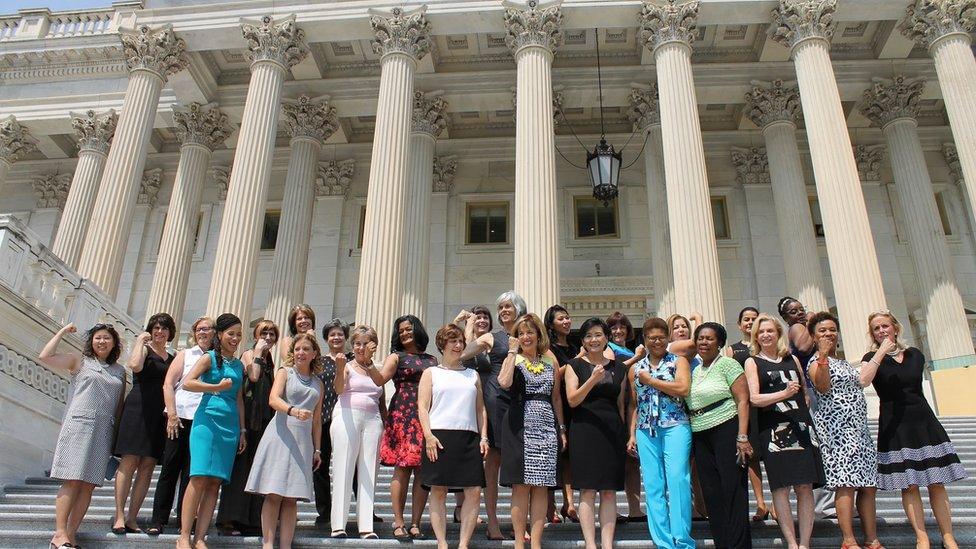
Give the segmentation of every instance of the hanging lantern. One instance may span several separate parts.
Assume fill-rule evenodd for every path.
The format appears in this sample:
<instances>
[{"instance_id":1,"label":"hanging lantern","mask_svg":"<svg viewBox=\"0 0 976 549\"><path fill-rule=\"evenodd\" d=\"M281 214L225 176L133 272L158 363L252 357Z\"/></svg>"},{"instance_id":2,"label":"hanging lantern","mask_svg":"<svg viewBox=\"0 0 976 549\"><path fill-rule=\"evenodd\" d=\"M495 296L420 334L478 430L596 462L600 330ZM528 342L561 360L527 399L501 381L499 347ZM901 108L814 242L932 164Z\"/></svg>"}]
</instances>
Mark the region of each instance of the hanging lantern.
<instances>
[{"instance_id":1,"label":"hanging lantern","mask_svg":"<svg viewBox=\"0 0 976 549\"><path fill-rule=\"evenodd\" d=\"M588 152L586 162L592 185L594 198L602 201L605 206L618 196L618 182L622 161L622 154L615 151L613 146L607 143L605 139L601 138L600 143L595 148L593 152Z\"/></svg>"}]
</instances>

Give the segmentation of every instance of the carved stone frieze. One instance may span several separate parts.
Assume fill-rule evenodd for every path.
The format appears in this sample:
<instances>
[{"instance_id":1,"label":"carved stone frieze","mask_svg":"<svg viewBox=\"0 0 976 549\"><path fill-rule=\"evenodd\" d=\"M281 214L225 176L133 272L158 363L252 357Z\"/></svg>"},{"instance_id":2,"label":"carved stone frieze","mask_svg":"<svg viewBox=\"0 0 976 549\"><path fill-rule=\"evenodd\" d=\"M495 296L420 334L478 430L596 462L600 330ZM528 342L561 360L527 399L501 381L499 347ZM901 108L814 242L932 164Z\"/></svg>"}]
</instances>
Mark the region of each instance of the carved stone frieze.
<instances>
[{"instance_id":1,"label":"carved stone frieze","mask_svg":"<svg viewBox=\"0 0 976 549\"><path fill-rule=\"evenodd\" d=\"M561 27L562 23L561 0L542 2L535 0L530 0L523 5L512 2L502 2L505 8L504 19L507 32L505 40L506 44L514 55L523 48L531 46L544 48L553 54L557 48L563 44L564 38Z\"/></svg>"},{"instance_id":2,"label":"carved stone frieze","mask_svg":"<svg viewBox=\"0 0 976 549\"><path fill-rule=\"evenodd\" d=\"M926 83L925 78L910 78L900 75L892 79L874 78L871 87L864 92L863 99L858 108L861 113L875 124L882 127L895 120L903 118L917 119L920 109L919 103Z\"/></svg>"},{"instance_id":3,"label":"carved stone frieze","mask_svg":"<svg viewBox=\"0 0 976 549\"><path fill-rule=\"evenodd\" d=\"M147 25L142 25L135 29L118 29L123 45L123 55L130 71L137 70L147 70L154 73L164 80L169 76L183 70L189 63L184 40L174 33L169 23L153 30Z\"/></svg>"},{"instance_id":4,"label":"carved stone frieze","mask_svg":"<svg viewBox=\"0 0 976 549\"><path fill-rule=\"evenodd\" d=\"M446 110L449 103L438 93L426 93L419 91L414 91L412 118L412 131L430 134L434 139L438 138L447 126Z\"/></svg>"},{"instance_id":5,"label":"carved stone frieze","mask_svg":"<svg viewBox=\"0 0 976 549\"><path fill-rule=\"evenodd\" d=\"M265 15L260 20L241 19L240 23L243 36L248 46L248 57L252 64L261 61L270 61L289 69L303 60L309 53L309 49L305 39L304 31L295 24L295 14L276 20L269 15Z\"/></svg>"},{"instance_id":6,"label":"carved stone frieze","mask_svg":"<svg viewBox=\"0 0 976 549\"><path fill-rule=\"evenodd\" d=\"M943 143L942 148L942 153L949 170L953 182L959 182L964 180L961 165L958 154L958 151L954 143Z\"/></svg>"},{"instance_id":7,"label":"carved stone frieze","mask_svg":"<svg viewBox=\"0 0 976 549\"><path fill-rule=\"evenodd\" d=\"M450 193L453 189L454 182L457 166L457 161L455 156L440 156L433 159L433 179L432 192Z\"/></svg>"},{"instance_id":8,"label":"carved stone frieze","mask_svg":"<svg viewBox=\"0 0 976 549\"><path fill-rule=\"evenodd\" d=\"M883 160L884 146L879 144L874 145L856 145L853 150L859 177L862 182L875 182L881 180L880 172L881 166Z\"/></svg>"},{"instance_id":9,"label":"carved stone frieze","mask_svg":"<svg viewBox=\"0 0 976 549\"><path fill-rule=\"evenodd\" d=\"M193 102L186 107L174 108L174 121L176 125L176 133L181 143L202 145L212 150L221 145L228 136L233 132L233 128L229 122L228 117L214 105L206 106Z\"/></svg>"},{"instance_id":10,"label":"carved stone frieze","mask_svg":"<svg viewBox=\"0 0 976 549\"><path fill-rule=\"evenodd\" d=\"M217 189L217 196L218 200L222 201L226 200L227 196L229 182L230 168L226 166L214 166L209 169L209 175Z\"/></svg>"},{"instance_id":11,"label":"carved stone frieze","mask_svg":"<svg viewBox=\"0 0 976 549\"><path fill-rule=\"evenodd\" d=\"M30 133L27 127L20 124L12 114L0 120L0 160L12 164L24 156L37 150L36 141Z\"/></svg>"},{"instance_id":12,"label":"carved stone frieze","mask_svg":"<svg viewBox=\"0 0 976 549\"><path fill-rule=\"evenodd\" d=\"M146 170L140 182L140 191L138 197L137 204L142 205L146 205L150 208L154 207L157 199L161 184L161 179L163 171L160 167L155 169Z\"/></svg>"},{"instance_id":13,"label":"carved stone frieze","mask_svg":"<svg viewBox=\"0 0 976 549\"><path fill-rule=\"evenodd\" d=\"M316 196L345 196L348 191L354 174L355 166L355 159L347 159L345 160L328 162L319 164L317 176L315 183L315 192Z\"/></svg>"},{"instance_id":14,"label":"carved stone frieze","mask_svg":"<svg viewBox=\"0 0 976 549\"><path fill-rule=\"evenodd\" d=\"M911 3L906 10L906 16L899 25L899 30L906 36L924 47L929 47L940 38L952 34L967 34L976 30L976 0L918 0Z\"/></svg>"},{"instance_id":15,"label":"carved stone frieze","mask_svg":"<svg viewBox=\"0 0 976 549\"><path fill-rule=\"evenodd\" d=\"M638 19L639 27L638 35L641 42L646 47L652 51L667 43L678 42L691 46L697 36L697 18L699 10L699 0L682 1L676 0L667 0L661 3L651 2L644 2Z\"/></svg>"},{"instance_id":16,"label":"carved stone frieze","mask_svg":"<svg viewBox=\"0 0 976 549\"><path fill-rule=\"evenodd\" d=\"M66 403L69 384L68 380L58 375L47 368L0 344L0 370L4 375L28 386L61 403Z\"/></svg>"},{"instance_id":17,"label":"carved stone frieze","mask_svg":"<svg viewBox=\"0 0 976 549\"><path fill-rule=\"evenodd\" d=\"M770 35L773 40L788 48L792 48L802 41L813 38L819 38L830 41L836 26L834 16L837 6L837 0L780 0L779 7L771 11L772 23L770 27Z\"/></svg>"},{"instance_id":18,"label":"carved stone frieze","mask_svg":"<svg viewBox=\"0 0 976 549\"><path fill-rule=\"evenodd\" d=\"M660 117L658 87L656 83L652 83L646 87L633 87L629 96L629 105L627 115L633 124L634 131L648 131L652 126L661 124Z\"/></svg>"},{"instance_id":19,"label":"carved stone frieze","mask_svg":"<svg viewBox=\"0 0 976 549\"><path fill-rule=\"evenodd\" d=\"M283 100L282 105L282 122L291 138L307 137L322 141L326 140L337 131L339 125L335 109L327 98L312 98L302 94L297 100Z\"/></svg>"},{"instance_id":20,"label":"carved stone frieze","mask_svg":"<svg viewBox=\"0 0 976 549\"><path fill-rule=\"evenodd\" d=\"M71 122L77 138L80 151L93 151L103 154L107 154L117 125L118 116L114 109L101 113L97 113L93 110L89 110L84 113L70 112Z\"/></svg>"},{"instance_id":21,"label":"carved stone frieze","mask_svg":"<svg viewBox=\"0 0 976 549\"><path fill-rule=\"evenodd\" d=\"M781 79L769 82L752 81L752 88L745 96L747 109L746 114L755 124L761 128L769 124L780 121L788 121L796 124L802 112L798 88L790 83L784 83Z\"/></svg>"},{"instance_id":22,"label":"carved stone frieze","mask_svg":"<svg viewBox=\"0 0 976 549\"><path fill-rule=\"evenodd\" d=\"M745 148L735 147L731 147L731 161L737 173L736 180L740 185L755 184L770 184L770 178L767 153L765 148L757 147Z\"/></svg>"},{"instance_id":23,"label":"carved stone frieze","mask_svg":"<svg viewBox=\"0 0 976 549\"><path fill-rule=\"evenodd\" d=\"M54 173L37 176L31 179L31 183L36 199L36 208L52 208L63 209L67 198L72 179L72 174L68 173Z\"/></svg>"},{"instance_id":24,"label":"carved stone frieze","mask_svg":"<svg viewBox=\"0 0 976 549\"><path fill-rule=\"evenodd\" d=\"M431 26L425 15L426 6L422 6L416 9L406 11L397 6L388 12L383 12L376 10L370 10L370 23L375 36L371 42L374 53L381 56L392 53L399 53L408 55L417 60L422 59L431 49L433 44L430 38Z\"/></svg>"}]
</instances>

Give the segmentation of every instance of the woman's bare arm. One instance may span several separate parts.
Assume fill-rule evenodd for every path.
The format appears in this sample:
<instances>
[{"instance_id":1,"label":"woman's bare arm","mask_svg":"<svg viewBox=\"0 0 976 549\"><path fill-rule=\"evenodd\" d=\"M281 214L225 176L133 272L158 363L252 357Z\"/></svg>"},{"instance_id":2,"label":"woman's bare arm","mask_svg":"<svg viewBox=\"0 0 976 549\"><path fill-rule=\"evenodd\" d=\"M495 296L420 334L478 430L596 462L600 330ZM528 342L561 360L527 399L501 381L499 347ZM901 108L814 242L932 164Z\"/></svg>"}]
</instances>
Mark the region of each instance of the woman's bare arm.
<instances>
[{"instance_id":1,"label":"woman's bare arm","mask_svg":"<svg viewBox=\"0 0 976 549\"><path fill-rule=\"evenodd\" d=\"M57 353L57 347L66 333L74 333L77 331L73 323L69 323L54 334L39 354L39 358L41 362L53 369L74 376L80 368L81 362L81 355L74 353Z\"/></svg>"}]
</instances>

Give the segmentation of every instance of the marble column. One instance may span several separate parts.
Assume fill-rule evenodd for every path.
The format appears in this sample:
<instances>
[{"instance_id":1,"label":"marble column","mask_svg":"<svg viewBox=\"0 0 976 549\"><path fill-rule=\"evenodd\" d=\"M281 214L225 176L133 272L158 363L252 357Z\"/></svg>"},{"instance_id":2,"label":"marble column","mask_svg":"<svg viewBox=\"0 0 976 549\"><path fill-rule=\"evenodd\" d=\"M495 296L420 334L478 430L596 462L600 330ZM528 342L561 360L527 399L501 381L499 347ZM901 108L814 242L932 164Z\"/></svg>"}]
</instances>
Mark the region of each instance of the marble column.
<instances>
[{"instance_id":1,"label":"marble column","mask_svg":"<svg viewBox=\"0 0 976 549\"><path fill-rule=\"evenodd\" d=\"M277 20L267 15L258 20L241 20L241 27L251 62L251 75L228 187L216 252L207 310L213 316L228 312L235 314L248 324L254 291L260 242L273 157L283 81L290 68L306 57L309 51L304 38L304 33L295 23L295 15Z\"/></svg>"},{"instance_id":2,"label":"marble column","mask_svg":"<svg viewBox=\"0 0 976 549\"><path fill-rule=\"evenodd\" d=\"M953 270L917 128L919 103L925 84L924 79L913 79L897 76L894 80L876 79L874 85L866 91L859 110L874 123L882 128L888 147L897 192L906 221L905 226L915 267L928 339L929 359L936 360L973 354L973 343L969 330L964 305Z\"/></svg>"},{"instance_id":3,"label":"marble column","mask_svg":"<svg viewBox=\"0 0 976 549\"><path fill-rule=\"evenodd\" d=\"M865 351L867 342L865 334L867 318L871 311L886 308L884 289L868 216L852 151L850 138L829 53L830 39L836 25L834 18L837 0L780 0L779 8L773 11L773 39L790 48L795 67L825 233L825 238L841 329L842 343L847 356L856 357Z\"/></svg>"},{"instance_id":4,"label":"marble column","mask_svg":"<svg viewBox=\"0 0 976 549\"><path fill-rule=\"evenodd\" d=\"M13 163L24 156L36 150L36 140L30 135L30 131L24 126L19 123L13 115L0 119L0 188L4 183L8 173Z\"/></svg>"},{"instance_id":5,"label":"marble column","mask_svg":"<svg viewBox=\"0 0 976 549\"><path fill-rule=\"evenodd\" d=\"M683 314L700 312L706 321L726 322L725 313L703 145L691 64L692 44L697 34L696 22L699 6L698 0L683 2L671 0L661 5L644 4L639 19L640 41L653 52L656 65L668 210L678 214L669 216L676 312Z\"/></svg>"},{"instance_id":6,"label":"marble column","mask_svg":"<svg viewBox=\"0 0 976 549\"><path fill-rule=\"evenodd\" d=\"M629 116L633 123L635 131L647 132L644 156L644 171L647 196L649 222L649 236L651 252L651 268L656 305L654 309L657 316L665 318L677 311L674 300L674 286L665 185L666 180L663 153L663 139L660 118L657 84L652 84L647 88L633 88L631 92Z\"/></svg>"},{"instance_id":7,"label":"marble column","mask_svg":"<svg viewBox=\"0 0 976 549\"><path fill-rule=\"evenodd\" d=\"M900 30L919 45L926 47L934 61L937 77L954 141L958 147L958 155L964 178L964 185L970 206L976 209L976 111L972 108L976 100L976 60L973 53L970 32L976 31L976 0L918 0L911 3L900 26ZM968 214L971 224L976 213L970 209Z\"/></svg>"},{"instance_id":8,"label":"marble column","mask_svg":"<svg viewBox=\"0 0 976 549\"><path fill-rule=\"evenodd\" d=\"M414 91L414 97L406 198L402 223L410 234L405 236L403 243L403 294L402 311L413 314L425 322L429 321L426 316L430 262L430 213L433 179L435 142L447 125L445 114L447 103L439 94Z\"/></svg>"},{"instance_id":9,"label":"marble column","mask_svg":"<svg viewBox=\"0 0 976 549\"><path fill-rule=\"evenodd\" d=\"M109 152L91 215L97 222L91 224L87 233L78 267L79 274L88 278L112 298L117 295L127 241L132 224L134 208L146 160L148 143L152 132L161 90L168 77L186 67L188 63L184 41L174 34L170 24L154 29L144 25L135 30L119 29L124 50L123 54L129 70L129 78L112 146Z\"/></svg>"},{"instance_id":10,"label":"marble column","mask_svg":"<svg viewBox=\"0 0 976 549\"><path fill-rule=\"evenodd\" d=\"M271 272L269 299L264 317L284 328L291 308L304 301L306 274L309 255L313 209L316 192L316 180L319 168L318 157L323 142L339 128L335 110L326 97L313 99L304 95L295 100L286 101L282 106L283 121L290 137L290 156L283 197L277 242ZM283 357L287 350L278 349Z\"/></svg>"},{"instance_id":11,"label":"marble column","mask_svg":"<svg viewBox=\"0 0 976 549\"><path fill-rule=\"evenodd\" d=\"M146 311L146 318L156 313L164 312L170 313L179 329L184 309L188 282L194 250L194 236L197 230L203 190L213 150L222 144L233 130L226 116L215 105L203 106L192 102L188 107L173 109L177 135L181 142L179 162L162 235Z\"/></svg>"},{"instance_id":12,"label":"marble column","mask_svg":"<svg viewBox=\"0 0 976 549\"><path fill-rule=\"evenodd\" d=\"M71 267L77 269L90 222L102 174L111 142L114 136L118 117L113 109L99 115L91 110L84 113L71 113L73 127L75 131L79 147L78 160L60 223L52 247L52 252Z\"/></svg>"},{"instance_id":13,"label":"marble column","mask_svg":"<svg viewBox=\"0 0 976 549\"><path fill-rule=\"evenodd\" d=\"M381 73L367 193L367 206L357 292L355 323L373 326L379 335L380 346L379 357L385 352L393 319L401 314L403 279L400 270L403 252L404 226L398 221L403 215L408 185L408 150L410 142L414 78L418 63L431 49L430 25L425 16L426 6L410 11L395 8L389 12L370 10L370 21L375 36L372 42L373 51L381 56Z\"/></svg>"},{"instance_id":14,"label":"marble column","mask_svg":"<svg viewBox=\"0 0 976 549\"><path fill-rule=\"evenodd\" d=\"M551 66L555 50L562 42L560 1L542 3L532 0L524 4L505 2L506 42L513 53L517 66L515 203L514 212L514 288L526 301L529 311L541 316L549 306L560 302L557 190L556 177Z\"/></svg>"},{"instance_id":15,"label":"marble column","mask_svg":"<svg viewBox=\"0 0 976 549\"><path fill-rule=\"evenodd\" d=\"M829 309L824 281L799 149L796 138L797 124L801 108L798 88L778 80L770 83L753 82L753 89L746 95L747 115L762 130L768 161L772 195L784 265L787 294L796 297L809 311L825 311Z\"/></svg>"},{"instance_id":16,"label":"marble column","mask_svg":"<svg viewBox=\"0 0 976 549\"><path fill-rule=\"evenodd\" d=\"M435 157L433 163L432 193L430 210L429 237L430 242L428 303L427 318L428 325L435 326L443 325L447 320L445 316L454 314L445 310L447 243L448 239L447 226L448 204L453 188L457 165L457 158L451 155Z\"/></svg>"}]
</instances>

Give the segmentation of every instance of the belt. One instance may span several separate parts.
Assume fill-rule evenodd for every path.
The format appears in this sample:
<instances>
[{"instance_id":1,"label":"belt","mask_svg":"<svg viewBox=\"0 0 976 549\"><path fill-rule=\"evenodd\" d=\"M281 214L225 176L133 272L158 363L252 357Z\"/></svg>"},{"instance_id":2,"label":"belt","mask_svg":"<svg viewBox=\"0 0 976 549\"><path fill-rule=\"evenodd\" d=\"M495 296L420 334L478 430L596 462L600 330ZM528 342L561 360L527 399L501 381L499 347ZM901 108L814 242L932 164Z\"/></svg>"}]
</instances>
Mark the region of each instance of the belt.
<instances>
[{"instance_id":1,"label":"belt","mask_svg":"<svg viewBox=\"0 0 976 549\"><path fill-rule=\"evenodd\" d=\"M694 410L689 410L688 413L689 417L698 417L708 412L717 409L723 405L732 398L726 398L721 400L705 406L701 408Z\"/></svg>"},{"instance_id":2,"label":"belt","mask_svg":"<svg viewBox=\"0 0 976 549\"><path fill-rule=\"evenodd\" d=\"M522 396L524 401L536 401L551 402L551 396L542 394L526 394Z\"/></svg>"}]
</instances>

